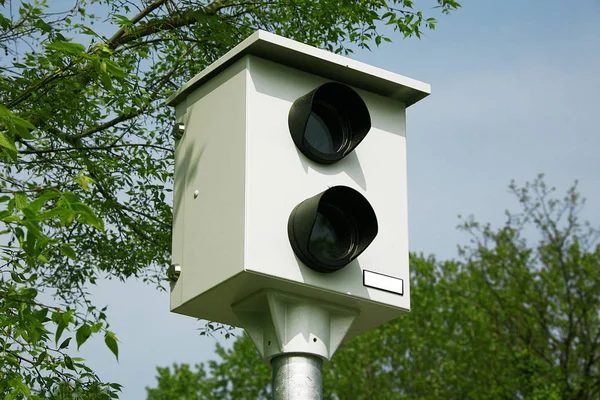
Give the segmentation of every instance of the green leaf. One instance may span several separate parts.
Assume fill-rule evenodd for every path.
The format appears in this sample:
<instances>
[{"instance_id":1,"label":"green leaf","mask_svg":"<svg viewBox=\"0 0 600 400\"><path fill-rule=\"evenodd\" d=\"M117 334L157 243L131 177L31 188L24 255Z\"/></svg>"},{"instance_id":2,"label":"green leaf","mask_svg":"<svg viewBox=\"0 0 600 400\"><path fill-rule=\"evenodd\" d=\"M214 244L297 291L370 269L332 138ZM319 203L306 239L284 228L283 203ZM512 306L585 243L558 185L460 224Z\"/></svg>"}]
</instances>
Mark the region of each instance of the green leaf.
<instances>
[{"instance_id":1,"label":"green leaf","mask_svg":"<svg viewBox=\"0 0 600 400\"><path fill-rule=\"evenodd\" d=\"M4 127L8 128L8 131L19 136L24 139L34 139L34 136L28 131L37 128L28 121L15 115L8 109L6 107L0 106L0 116L4 120L0 127ZM12 151L16 151L12 137L7 136L0 132L3 137L0 140L0 145Z\"/></svg>"},{"instance_id":2,"label":"green leaf","mask_svg":"<svg viewBox=\"0 0 600 400\"><path fill-rule=\"evenodd\" d=\"M113 21L122 26L130 26L133 24L128 17L124 15L114 14L113 17Z\"/></svg>"},{"instance_id":3,"label":"green leaf","mask_svg":"<svg viewBox=\"0 0 600 400\"><path fill-rule=\"evenodd\" d=\"M0 132L0 146L7 149L12 151L15 152L17 151L13 140L5 135L4 133Z\"/></svg>"},{"instance_id":4,"label":"green leaf","mask_svg":"<svg viewBox=\"0 0 600 400\"><path fill-rule=\"evenodd\" d=\"M109 91L113 89L112 81L111 80L107 74L102 73L101 75L100 73L100 80L104 88L104 89Z\"/></svg>"},{"instance_id":5,"label":"green leaf","mask_svg":"<svg viewBox=\"0 0 600 400\"><path fill-rule=\"evenodd\" d=\"M59 196L59 192L55 190L45 190L40 193L38 197L29 204L28 208L30 208L36 212L39 212L43 205L50 200L57 198Z\"/></svg>"},{"instance_id":6,"label":"green leaf","mask_svg":"<svg viewBox=\"0 0 600 400\"><path fill-rule=\"evenodd\" d=\"M55 335L55 344L58 344L58 340L59 341L62 334L64 332L65 326L64 324L58 324L57 327Z\"/></svg>"},{"instance_id":7,"label":"green leaf","mask_svg":"<svg viewBox=\"0 0 600 400\"><path fill-rule=\"evenodd\" d=\"M34 25L42 31L42 32L47 33L51 32L53 27L41 19L37 19Z\"/></svg>"},{"instance_id":8,"label":"green leaf","mask_svg":"<svg viewBox=\"0 0 600 400\"><path fill-rule=\"evenodd\" d=\"M24 280L22 279L22 275L17 273L18 272L12 271L10 272L12 280L16 282L17 283L24 283Z\"/></svg>"},{"instance_id":9,"label":"green leaf","mask_svg":"<svg viewBox=\"0 0 600 400\"><path fill-rule=\"evenodd\" d=\"M118 346L116 337L113 332L107 331L105 335L105 343L106 345L111 351L115 356L118 361Z\"/></svg>"},{"instance_id":10,"label":"green leaf","mask_svg":"<svg viewBox=\"0 0 600 400\"><path fill-rule=\"evenodd\" d=\"M104 225L102 219L98 218L92 209L92 208L85 204L80 202L76 202L71 204L71 208L75 211L79 213L81 222L96 228L99 230L104 230Z\"/></svg>"},{"instance_id":11,"label":"green leaf","mask_svg":"<svg viewBox=\"0 0 600 400\"><path fill-rule=\"evenodd\" d=\"M23 219L25 220L29 220L26 222L30 223L30 221L34 221L37 217L37 212L34 210L26 206L22 208L22 212L24 217Z\"/></svg>"},{"instance_id":12,"label":"green leaf","mask_svg":"<svg viewBox=\"0 0 600 400\"><path fill-rule=\"evenodd\" d=\"M15 207L20 210L24 209L27 205L27 197L26 193L22 192L16 192L15 194L14 192L15 202Z\"/></svg>"},{"instance_id":13,"label":"green leaf","mask_svg":"<svg viewBox=\"0 0 600 400\"><path fill-rule=\"evenodd\" d=\"M20 292L23 297L29 300L32 300L37 296L38 292L35 288L25 288L20 290Z\"/></svg>"},{"instance_id":14,"label":"green leaf","mask_svg":"<svg viewBox=\"0 0 600 400\"><path fill-rule=\"evenodd\" d=\"M0 116L5 116L3 117L10 116L12 114L10 110L1 104L0 105Z\"/></svg>"},{"instance_id":15,"label":"green leaf","mask_svg":"<svg viewBox=\"0 0 600 400\"><path fill-rule=\"evenodd\" d=\"M59 349L63 349L68 347L72 338L71 336L63 341L59 347Z\"/></svg>"},{"instance_id":16,"label":"green leaf","mask_svg":"<svg viewBox=\"0 0 600 400\"><path fill-rule=\"evenodd\" d=\"M73 322L74 318L73 319L74 310L71 309L62 314L62 322L66 325Z\"/></svg>"},{"instance_id":17,"label":"green leaf","mask_svg":"<svg viewBox=\"0 0 600 400\"><path fill-rule=\"evenodd\" d=\"M125 78L127 75L119 65L113 61L109 59L105 59L106 67L106 71L112 75L118 78Z\"/></svg>"},{"instance_id":18,"label":"green leaf","mask_svg":"<svg viewBox=\"0 0 600 400\"><path fill-rule=\"evenodd\" d=\"M38 236L35 231L36 230L28 230L27 232L26 241L24 246L22 246L26 253L28 255L33 258L37 257L36 256L35 247L36 241L37 243Z\"/></svg>"},{"instance_id":19,"label":"green leaf","mask_svg":"<svg viewBox=\"0 0 600 400\"><path fill-rule=\"evenodd\" d=\"M95 37L100 38L102 37L99 35L93 30L89 27L85 26L80 26L81 32L81 33Z\"/></svg>"},{"instance_id":20,"label":"green leaf","mask_svg":"<svg viewBox=\"0 0 600 400\"><path fill-rule=\"evenodd\" d=\"M77 260L77 257L75 251L68 245L63 245L61 248L61 250L62 254L69 258L73 260Z\"/></svg>"},{"instance_id":21,"label":"green leaf","mask_svg":"<svg viewBox=\"0 0 600 400\"><path fill-rule=\"evenodd\" d=\"M53 42L46 46L47 49L65 53L73 55L79 55L85 52L85 48L83 45L76 43L55 41L57 42Z\"/></svg>"},{"instance_id":22,"label":"green leaf","mask_svg":"<svg viewBox=\"0 0 600 400\"><path fill-rule=\"evenodd\" d=\"M45 351L44 350L37 358L35 364L37 366L39 365L45 360L47 356L47 352Z\"/></svg>"},{"instance_id":23,"label":"green leaf","mask_svg":"<svg viewBox=\"0 0 600 400\"><path fill-rule=\"evenodd\" d=\"M49 211L38 214L38 215L35 220L42 221L50 219L51 219L58 216L59 217L64 217L66 213L67 214L71 215L73 213L64 208L58 207Z\"/></svg>"},{"instance_id":24,"label":"green leaf","mask_svg":"<svg viewBox=\"0 0 600 400\"><path fill-rule=\"evenodd\" d=\"M64 358L64 360L66 367L72 370L75 370L72 359L69 356L65 355Z\"/></svg>"},{"instance_id":25,"label":"green leaf","mask_svg":"<svg viewBox=\"0 0 600 400\"><path fill-rule=\"evenodd\" d=\"M21 126L16 126L16 130L15 130L18 136L19 136L23 139L30 140L35 139L35 136L30 133L29 129L25 128Z\"/></svg>"},{"instance_id":26,"label":"green leaf","mask_svg":"<svg viewBox=\"0 0 600 400\"><path fill-rule=\"evenodd\" d=\"M88 175L85 174L85 170L82 170L72 179L81 186L85 191L89 191L89 185L92 183L96 184L96 181Z\"/></svg>"},{"instance_id":27,"label":"green leaf","mask_svg":"<svg viewBox=\"0 0 600 400\"><path fill-rule=\"evenodd\" d=\"M12 392L8 393L8 394L5 398L5 400L14 400L18 398L16 397L20 395L20 392L15 388Z\"/></svg>"},{"instance_id":28,"label":"green leaf","mask_svg":"<svg viewBox=\"0 0 600 400\"><path fill-rule=\"evenodd\" d=\"M29 129L37 129L34 125L27 121L13 114L10 117L11 122L18 126Z\"/></svg>"},{"instance_id":29,"label":"green leaf","mask_svg":"<svg viewBox=\"0 0 600 400\"><path fill-rule=\"evenodd\" d=\"M90 325L84 324L76 331L76 335L77 349L79 349L82 344L90 337L92 333Z\"/></svg>"}]
</instances>

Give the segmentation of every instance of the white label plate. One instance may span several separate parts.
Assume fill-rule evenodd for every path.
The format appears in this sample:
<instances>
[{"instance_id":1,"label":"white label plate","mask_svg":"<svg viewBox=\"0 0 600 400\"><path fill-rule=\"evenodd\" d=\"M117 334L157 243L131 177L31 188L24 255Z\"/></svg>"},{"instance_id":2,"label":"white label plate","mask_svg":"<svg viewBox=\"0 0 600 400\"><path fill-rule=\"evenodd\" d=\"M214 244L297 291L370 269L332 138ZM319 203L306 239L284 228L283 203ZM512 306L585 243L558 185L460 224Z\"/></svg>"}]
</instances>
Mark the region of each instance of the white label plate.
<instances>
[{"instance_id":1,"label":"white label plate","mask_svg":"<svg viewBox=\"0 0 600 400\"><path fill-rule=\"evenodd\" d=\"M363 285L369 287L393 293L403 295L403 279L397 278L367 270L363 270Z\"/></svg>"}]
</instances>

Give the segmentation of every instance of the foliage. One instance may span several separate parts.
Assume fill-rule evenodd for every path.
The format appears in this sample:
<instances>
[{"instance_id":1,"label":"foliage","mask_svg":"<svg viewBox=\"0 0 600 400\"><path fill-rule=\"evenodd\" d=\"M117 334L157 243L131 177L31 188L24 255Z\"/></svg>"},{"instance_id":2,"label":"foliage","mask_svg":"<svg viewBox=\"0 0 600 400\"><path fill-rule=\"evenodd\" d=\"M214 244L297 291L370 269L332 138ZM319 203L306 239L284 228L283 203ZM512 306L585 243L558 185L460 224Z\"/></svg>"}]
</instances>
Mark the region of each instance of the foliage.
<instances>
[{"instance_id":1,"label":"foliage","mask_svg":"<svg viewBox=\"0 0 600 400\"><path fill-rule=\"evenodd\" d=\"M118 384L104 384L82 361L71 354L92 335L104 335L107 347L118 357L117 337L109 328L105 311L90 302L85 288L102 278L124 279L136 277L160 286L170 254L171 196L173 147L170 135L174 115L163 103L170 93L256 29L264 29L342 54L392 39L379 32L386 25L404 37L421 35L422 29L433 29L436 21L414 8L411 0L322 1L302 0L216 0L212 2L193 0L75 0L64 2L0 0L0 49L4 54L0 67L0 213L2 241L0 273L0 394L5 399L82 397L91 398L117 397ZM460 6L454 0L438 0L434 3L446 14Z\"/></svg>"},{"instance_id":2,"label":"foliage","mask_svg":"<svg viewBox=\"0 0 600 400\"><path fill-rule=\"evenodd\" d=\"M225 400L230 399L243 400L266 399L269 393L269 389L267 384L270 380L270 370L261 358L260 359L253 344L247 336L243 336L228 350L217 344L216 352L223 362L210 361L207 366L202 364L196 365L193 369L187 364L174 364L172 370L168 368L157 368L158 374L158 388L147 388L148 400L160 400L181 399L190 400L221 399Z\"/></svg>"},{"instance_id":3,"label":"foliage","mask_svg":"<svg viewBox=\"0 0 600 400\"><path fill-rule=\"evenodd\" d=\"M344 345L324 368L324 398L329 399L568 399L591 400L600 397L600 231L578 220L584 202L573 186L563 199L556 199L541 177L521 188L513 184L509 187L521 203L520 213L508 213L505 225L497 229L468 219L460 226L473 239L469 245L460 248L460 261L442 261L416 254L411 254L411 313L359 337ZM231 351L218 351L224 361L190 371L186 365L175 365L173 371L161 369L157 389L148 389L149 399L163 399L164 388L173 387L182 368L199 379L196 387L203 387L202 397L173 396L177 398L238 399L268 398L270 372L264 366L248 337L238 339ZM215 381L228 390L215 392ZM253 370L255 375L237 373L240 369Z\"/></svg>"}]
</instances>

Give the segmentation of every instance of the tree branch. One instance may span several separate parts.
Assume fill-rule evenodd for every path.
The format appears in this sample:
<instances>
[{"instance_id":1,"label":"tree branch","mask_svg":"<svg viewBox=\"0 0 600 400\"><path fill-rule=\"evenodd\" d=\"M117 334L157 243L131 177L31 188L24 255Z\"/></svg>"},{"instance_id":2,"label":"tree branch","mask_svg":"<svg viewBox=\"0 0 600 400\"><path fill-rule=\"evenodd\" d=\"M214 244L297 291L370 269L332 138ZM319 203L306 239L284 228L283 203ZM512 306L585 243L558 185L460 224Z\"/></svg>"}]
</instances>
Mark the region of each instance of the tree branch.
<instances>
[{"instance_id":1,"label":"tree branch","mask_svg":"<svg viewBox=\"0 0 600 400\"><path fill-rule=\"evenodd\" d=\"M181 27L195 25L198 21L198 12L205 16L213 16L221 9L227 7L227 0L215 0L209 5L197 11L193 11L189 10L179 15L171 15L141 25L129 33L115 34L107 43L110 49L115 49L119 46L130 42L134 40L154 34L161 31L170 31Z\"/></svg>"},{"instance_id":2,"label":"tree branch","mask_svg":"<svg viewBox=\"0 0 600 400\"><path fill-rule=\"evenodd\" d=\"M99 150L109 150L114 148L137 147L147 147L169 152L173 152L173 149L168 148L156 145L149 144L143 143L122 144L120 145L114 144L106 146L101 146L83 147L79 148L71 147L66 148L50 149L28 150L22 151L19 153L26 154L39 154L52 153L63 152L76 151Z\"/></svg>"},{"instance_id":3,"label":"tree branch","mask_svg":"<svg viewBox=\"0 0 600 400\"><path fill-rule=\"evenodd\" d=\"M130 22L133 25L137 23L142 19L161 6L167 1L165 0L156 0L131 19ZM125 29L122 27L105 43L111 47L112 47L113 43L117 43L126 33Z\"/></svg>"}]
</instances>

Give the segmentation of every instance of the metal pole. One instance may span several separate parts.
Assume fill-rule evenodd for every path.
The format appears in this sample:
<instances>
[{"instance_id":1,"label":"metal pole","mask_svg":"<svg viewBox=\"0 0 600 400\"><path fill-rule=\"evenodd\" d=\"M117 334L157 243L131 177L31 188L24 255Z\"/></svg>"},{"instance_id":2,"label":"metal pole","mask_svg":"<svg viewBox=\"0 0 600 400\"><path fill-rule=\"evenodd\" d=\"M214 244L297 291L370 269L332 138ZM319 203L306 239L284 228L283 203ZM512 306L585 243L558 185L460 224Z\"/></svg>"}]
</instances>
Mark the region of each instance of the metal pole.
<instances>
[{"instance_id":1,"label":"metal pole","mask_svg":"<svg viewBox=\"0 0 600 400\"><path fill-rule=\"evenodd\" d=\"M323 400L322 379L322 361L319 357L308 354L291 353L278 356L271 360L273 379L272 383L273 393L273 400Z\"/></svg>"}]
</instances>

